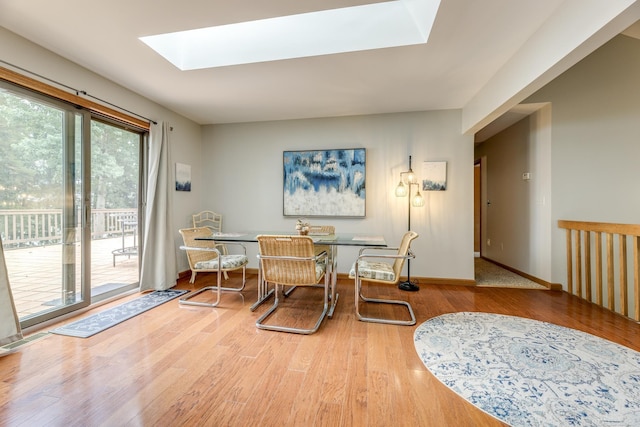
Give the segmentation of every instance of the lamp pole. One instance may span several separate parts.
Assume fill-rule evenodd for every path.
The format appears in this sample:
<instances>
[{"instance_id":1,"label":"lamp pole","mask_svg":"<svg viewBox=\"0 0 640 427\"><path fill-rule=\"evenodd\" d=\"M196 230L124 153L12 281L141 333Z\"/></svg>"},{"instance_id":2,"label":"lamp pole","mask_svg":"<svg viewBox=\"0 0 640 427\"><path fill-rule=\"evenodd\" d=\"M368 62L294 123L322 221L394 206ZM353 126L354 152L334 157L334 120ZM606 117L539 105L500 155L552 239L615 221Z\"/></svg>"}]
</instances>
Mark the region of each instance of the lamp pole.
<instances>
[{"instance_id":1,"label":"lamp pole","mask_svg":"<svg viewBox=\"0 0 640 427\"><path fill-rule=\"evenodd\" d=\"M411 163L411 156L409 156L409 170L405 172L401 172L401 179L396 191L396 196L401 197L408 196L408 231L411 231L411 206L420 207L424 206L424 200L418 188L415 198L412 198L411 191L412 186L418 186L419 184L412 170ZM419 290L419 287L411 281L410 268L411 259L407 259L407 280L398 284L398 288L402 290L415 292ZM406 175L408 189L405 188L403 177Z\"/></svg>"}]
</instances>

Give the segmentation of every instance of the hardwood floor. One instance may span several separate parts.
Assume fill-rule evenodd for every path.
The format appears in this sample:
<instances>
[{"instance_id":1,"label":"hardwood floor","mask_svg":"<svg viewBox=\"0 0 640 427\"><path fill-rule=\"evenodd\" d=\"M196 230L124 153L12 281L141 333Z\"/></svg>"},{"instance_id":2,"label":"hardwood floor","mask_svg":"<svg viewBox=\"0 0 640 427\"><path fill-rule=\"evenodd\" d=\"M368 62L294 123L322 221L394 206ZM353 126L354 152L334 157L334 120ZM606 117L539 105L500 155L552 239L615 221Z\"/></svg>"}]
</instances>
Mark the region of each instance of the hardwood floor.
<instances>
[{"instance_id":1,"label":"hardwood floor","mask_svg":"<svg viewBox=\"0 0 640 427\"><path fill-rule=\"evenodd\" d=\"M0 426L165 426L188 425L225 426L496 426L503 425L457 396L429 373L416 354L413 343L414 328L358 322L354 317L352 281L339 280L340 297L334 318L327 319L316 334L306 336L257 330L253 322L268 308L264 305L254 312L248 310L256 297L256 276L250 276L243 294L224 293L220 308L180 306L176 299L87 339L50 335L0 358ZM553 291L421 285L419 293L408 293L392 288L376 287L376 293L408 299L414 307L419 324L432 317L455 311L483 311L533 318L588 332L640 351L640 325L567 294ZM321 289L298 289L287 299L277 320L300 323L321 302ZM214 283L215 275L199 274L196 283L198 287ZM184 280L180 280L178 288L195 289ZM239 282L240 274L230 274L230 281ZM315 305L302 304L306 298L315 301ZM125 300L96 308L102 310ZM291 307L295 304L307 307L302 310Z\"/></svg>"}]
</instances>

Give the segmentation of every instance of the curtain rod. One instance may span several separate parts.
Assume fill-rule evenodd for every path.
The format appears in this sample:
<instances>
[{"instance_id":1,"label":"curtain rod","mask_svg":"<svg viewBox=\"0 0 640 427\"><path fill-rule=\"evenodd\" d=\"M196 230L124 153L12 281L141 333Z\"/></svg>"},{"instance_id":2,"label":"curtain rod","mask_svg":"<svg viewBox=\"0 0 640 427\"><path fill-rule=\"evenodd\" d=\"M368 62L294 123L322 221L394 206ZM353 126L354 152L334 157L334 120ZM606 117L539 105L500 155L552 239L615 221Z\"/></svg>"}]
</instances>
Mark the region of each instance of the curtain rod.
<instances>
[{"instance_id":1,"label":"curtain rod","mask_svg":"<svg viewBox=\"0 0 640 427\"><path fill-rule=\"evenodd\" d=\"M130 114L138 117L156 125L157 125L157 122L151 119L136 113L114 104L94 96L83 90L79 90L67 85L34 72L0 59L0 63L1 62L9 66L32 75L50 82L74 92L78 96L84 96L88 98L91 98L109 106L113 107Z\"/></svg>"}]
</instances>

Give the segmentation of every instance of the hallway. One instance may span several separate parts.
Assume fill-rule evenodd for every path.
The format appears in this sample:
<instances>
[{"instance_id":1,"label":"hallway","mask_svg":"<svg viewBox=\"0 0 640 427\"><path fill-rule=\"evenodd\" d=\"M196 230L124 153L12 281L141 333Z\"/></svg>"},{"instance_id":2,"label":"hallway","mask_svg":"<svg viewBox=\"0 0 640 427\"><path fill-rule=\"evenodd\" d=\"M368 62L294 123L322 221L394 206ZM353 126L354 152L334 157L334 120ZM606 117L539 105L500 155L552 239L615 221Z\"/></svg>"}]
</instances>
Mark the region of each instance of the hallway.
<instances>
[{"instance_id":1,"label":"hallway","mask_svg":"<svg viewBox=\"0 0 640 427\"><path fill-rule=\"evenodd\" d=\"M546 290L546 287L517 274L503 268L483 258L475 257L475 271L476 285L480 287L496 287Z\"/></svg>"}]
</instances>

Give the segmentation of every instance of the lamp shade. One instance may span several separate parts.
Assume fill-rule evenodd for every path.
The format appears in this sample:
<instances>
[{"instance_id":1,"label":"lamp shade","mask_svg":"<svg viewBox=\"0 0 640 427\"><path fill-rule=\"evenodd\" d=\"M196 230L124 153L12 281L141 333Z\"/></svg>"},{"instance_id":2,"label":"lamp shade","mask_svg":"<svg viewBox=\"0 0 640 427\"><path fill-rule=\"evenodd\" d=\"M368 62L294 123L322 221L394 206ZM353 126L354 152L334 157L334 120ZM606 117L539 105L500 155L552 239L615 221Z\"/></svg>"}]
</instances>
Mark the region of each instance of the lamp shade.
<instances>
[{"instance_id":1,"label":"lamp shade","mask_svg":"<svg viewBox=\"0 0 640 427\"><path fill-rule=\"evenodd\" d=\"M395 190L395 193L396 197L405 197L407 194L407 188L401 180Z\"/></svg>"},{"instance_id":2,"label":"lamp shade","mask_svg":"<svg viewBox=\"0 0 640 427\"><path fill-rule=\"evenodd\" d=\"M417 207L422 207L425 205L425 201L423 197L419 191L418 191L414 197L412 199L412 206Z\"/></svg>"}]
</instances>

